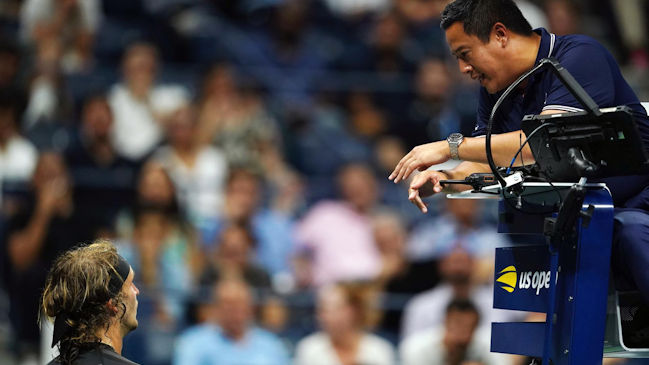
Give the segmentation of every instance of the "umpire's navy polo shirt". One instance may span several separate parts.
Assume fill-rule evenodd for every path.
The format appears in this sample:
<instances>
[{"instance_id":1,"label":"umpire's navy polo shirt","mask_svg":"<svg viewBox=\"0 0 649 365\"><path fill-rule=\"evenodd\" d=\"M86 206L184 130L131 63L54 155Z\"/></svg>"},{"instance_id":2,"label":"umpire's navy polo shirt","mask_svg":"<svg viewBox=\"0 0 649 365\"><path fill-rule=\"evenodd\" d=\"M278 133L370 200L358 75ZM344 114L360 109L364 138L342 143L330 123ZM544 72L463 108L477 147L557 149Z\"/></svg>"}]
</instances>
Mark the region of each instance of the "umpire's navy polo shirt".
<instances>
[{"instance_id":1,"label":"umpire's navy polo shirt","mask_svg":"<svg viewBox=\"0 0 649 365\"><path fill-rule=\"evenodd\" d=\"M649 120L644 109L633 91L624 79L614 58L604 47L592 38L582 35L556 36L540 28L533 31L542 36L536 62L551 55L558 60L601 108L626 105L645 116L636 119L641 136L646 148L649 150ZM503 102L494 118L492 130L494 134L520 130L522 117L529 114L539 114L545 110L559 110L570 112L583 110L581 105L563 85L549 68L530 77L524 92L518 91ZM649 175L604 179L612 193L615 205L649 210L649 190L644 190L649 184ZM478 119L473 136L485 135L490 114L495 103L505 90L491 95L481 86L478 111Z\"/></svg>"}]
</instances>

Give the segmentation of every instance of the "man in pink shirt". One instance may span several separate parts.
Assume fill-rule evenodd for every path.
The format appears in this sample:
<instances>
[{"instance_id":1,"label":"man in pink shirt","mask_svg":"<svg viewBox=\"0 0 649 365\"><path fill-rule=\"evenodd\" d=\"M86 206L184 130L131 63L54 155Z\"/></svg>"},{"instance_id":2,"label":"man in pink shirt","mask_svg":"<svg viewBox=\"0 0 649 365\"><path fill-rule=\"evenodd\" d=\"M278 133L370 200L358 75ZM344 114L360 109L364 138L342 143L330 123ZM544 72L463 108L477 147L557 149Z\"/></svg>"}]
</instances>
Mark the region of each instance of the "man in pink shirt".
<instances>
[{"instance_id":1,"label":"man in pink shirt","mask_svg":"<svg viewBox=\"0 0 649 365\"><path fill-rule=\"evenodd\" d=\"M341 195L341 200L322 201L309 210L297 228L296 277L300 286L318 286L339 281L362 280L374 279L380 269L380 257L374 241L370 216L376 205L377 199L377 189L375 176L368 166L360 164L350 164L342 168L338 176L338 184Z\"/></svg>"}]
</instances>

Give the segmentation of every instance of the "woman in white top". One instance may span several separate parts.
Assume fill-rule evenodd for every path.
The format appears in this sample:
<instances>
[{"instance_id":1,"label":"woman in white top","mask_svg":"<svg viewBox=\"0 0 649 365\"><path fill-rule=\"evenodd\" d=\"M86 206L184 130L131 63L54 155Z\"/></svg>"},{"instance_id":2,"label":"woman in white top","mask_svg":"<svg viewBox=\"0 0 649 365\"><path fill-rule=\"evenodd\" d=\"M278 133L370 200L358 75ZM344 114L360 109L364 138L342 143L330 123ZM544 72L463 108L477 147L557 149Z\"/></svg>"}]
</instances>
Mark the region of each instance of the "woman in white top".
<instances>
[{"instance_id":1,"label":"woman in white top","mask_svg":"<svg viewBox=\"0 0 649 365\"><path fill-rule=\"evenodd\" d=\"M367 291L357 285L338 284L331 286L324 287L318 292L317 317L322 330L306 337L297 344L295 359L295 365L390 365L395 364L395 352L393 346L385 340L368 332L364 329L370 318L367 302Z\"/></svg>"},{"instance_id":2,"label":"woman in white top","mask_svg":"<svg viewBox=\"0 0 649 365\"><path fill-rule=\"evenodd\" d=\"M228 169L228 165L224 154L218 149L210 145L199 144L196 135L196 112L192 105L187 105L180 108L170 116L167 126L167 138L168 144L159 148L154 155L154 159L163 165L176 186L178 200L182 208L192 223L197 224L206 219L211 219L218 215L223 203L224 185Z\"/></svg>"}]
</instances>

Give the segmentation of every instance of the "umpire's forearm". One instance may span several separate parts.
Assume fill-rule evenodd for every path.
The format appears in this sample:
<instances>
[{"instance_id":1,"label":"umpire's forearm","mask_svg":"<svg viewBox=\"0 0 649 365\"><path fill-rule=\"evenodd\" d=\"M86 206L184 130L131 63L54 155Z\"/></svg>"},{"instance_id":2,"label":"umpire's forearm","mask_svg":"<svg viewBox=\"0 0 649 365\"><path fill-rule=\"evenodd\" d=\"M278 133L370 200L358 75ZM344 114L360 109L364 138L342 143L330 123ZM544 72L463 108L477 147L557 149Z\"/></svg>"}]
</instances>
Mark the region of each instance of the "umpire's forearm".
<instances>
[{"instance_id":1,"label":"umpire's forearm","mask_svg":"<svg viewBox=\"0 0 649 365\"><path fill-rule=\"evenodd\" d=\"M495 134L491 136L491 149L494 161L497 166L509 166L513 157L526 138L525 134L521 131L515 131L501 134ZM486 137L474 137L472 138L466 138L464 142L459 146L459 157L464 161L483 163L487 163L487 159L485 147ZM525 146L513 165L521 165L521 154L522 160L525 164L535 162L529 146Z\"/></svg>"}]
</instances>

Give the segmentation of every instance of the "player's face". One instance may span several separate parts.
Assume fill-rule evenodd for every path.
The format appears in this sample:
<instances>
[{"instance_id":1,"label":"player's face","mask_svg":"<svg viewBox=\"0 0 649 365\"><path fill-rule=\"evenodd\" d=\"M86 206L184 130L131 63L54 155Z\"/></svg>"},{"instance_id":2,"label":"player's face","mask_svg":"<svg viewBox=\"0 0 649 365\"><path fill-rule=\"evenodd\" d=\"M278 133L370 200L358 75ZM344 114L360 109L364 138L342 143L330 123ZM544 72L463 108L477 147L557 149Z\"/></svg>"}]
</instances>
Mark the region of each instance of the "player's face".
<instances>
[{"instance_id":1,"label":"player's face","mask_svg":"<svg viewBox=\"0 0 649 365\"><path fill-rule=\"evenodd\" d=\"M137 296L140 292L133 282L134 276L134 272L132 268L127 278L123 285L122 289L125 307L126 307L124 315L122 318L122 327L125 334L137 328L138 327L137 314L138 303Z\"/></svg>"},{"instance_id":2,"label":"player's face","mask_svg":"<svg viewBox=\"0 0 649 365\"><path fill-rule=\"evenodd\" d=\"M465 74L476 80L492 94L504 89L516 78L510 74L506 65L506 56L502 43L495 41L492 33L488 43L483 43L476 35L469 35L464 32L463 23L459 22L455 22L446 31L446 38L452 53L457 58L460 71Z\"/></svg>"}]
</instances>

